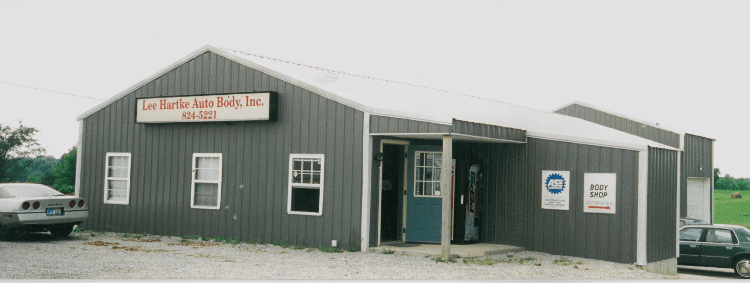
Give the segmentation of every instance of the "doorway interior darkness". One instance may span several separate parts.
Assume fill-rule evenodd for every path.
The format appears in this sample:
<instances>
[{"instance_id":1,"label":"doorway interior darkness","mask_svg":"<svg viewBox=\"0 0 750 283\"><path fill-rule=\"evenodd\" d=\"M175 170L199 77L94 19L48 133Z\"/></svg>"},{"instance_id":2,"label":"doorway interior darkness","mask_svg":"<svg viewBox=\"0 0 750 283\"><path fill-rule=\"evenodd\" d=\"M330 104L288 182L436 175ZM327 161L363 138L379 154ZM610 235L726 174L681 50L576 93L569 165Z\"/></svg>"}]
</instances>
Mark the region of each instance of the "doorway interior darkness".
<instances>
[{"instance_id":1,"label":"doorway interior darkness","mask_svg":"<svg viewBox=\"0 0 750 283\"><path fill-rule=\"evenodd\" d=\"M403 222L404 160L404 154L405 150L404 145L388 144L383 144L382 178L381 193L381 242L394 241L401 241Z\"/></svg>"}]
</instances>

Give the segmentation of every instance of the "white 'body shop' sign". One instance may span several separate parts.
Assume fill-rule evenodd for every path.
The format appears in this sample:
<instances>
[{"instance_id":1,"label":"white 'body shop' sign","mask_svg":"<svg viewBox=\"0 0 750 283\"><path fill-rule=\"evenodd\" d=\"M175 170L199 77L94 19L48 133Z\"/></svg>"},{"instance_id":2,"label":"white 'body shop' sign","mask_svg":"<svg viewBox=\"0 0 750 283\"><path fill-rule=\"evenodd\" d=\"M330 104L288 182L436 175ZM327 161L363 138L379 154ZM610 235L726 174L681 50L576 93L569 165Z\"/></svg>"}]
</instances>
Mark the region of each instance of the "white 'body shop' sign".
<instances>
[{"instance_id":1,"label":"white 'body shop' sign","mask_svg":"<svg viewBox=\"0 0 750 283\"><path fill-rule=\"evenodd\" d=\"M569 210L570 173L570 171L552 171L542 170L542 201L541 205L542 209Z\"/></svg>"},{"instance_id":2,"label":"white 'body shop' sign","mask_svg":"<svg viewBox=\"0 0 750 283\"><path fill-rule=\"evenodd\" d=\"M616 214L616 173L584 173L584 212L595 213L601 213Z\"/></svg>"},{"instance_id":3,"label":"white 'body shop' sign","mask_svg":"<svg viewBox=\"0 0 750 283\"><path fill-rule=\"evenodd\" d=\"M194 96L147 98L138 99L136 107L136 122L143 123L197 122L230 121L275 120L277 108L276 92L265 92L263 93L252 93Z\"/></svg>"}]
</instances>

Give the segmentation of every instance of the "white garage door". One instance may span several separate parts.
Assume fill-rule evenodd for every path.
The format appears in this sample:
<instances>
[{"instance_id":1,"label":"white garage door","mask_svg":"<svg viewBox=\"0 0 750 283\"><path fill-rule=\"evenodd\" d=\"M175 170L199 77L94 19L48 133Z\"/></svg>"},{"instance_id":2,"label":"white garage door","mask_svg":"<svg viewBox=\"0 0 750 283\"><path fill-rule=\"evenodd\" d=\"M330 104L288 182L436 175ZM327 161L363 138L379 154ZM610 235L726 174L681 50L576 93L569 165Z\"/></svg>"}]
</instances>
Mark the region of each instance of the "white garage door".
<instances>
[{"instance_id":1,"label":"white garage door","mask_svg":"<svg viewBox=\"0 0 750 283\"><path fill-rule=\"evenodd\" d=\"M687 193L687 217L699 219L703 220L708 221L708 214L707 209L709 201L706 196L709 188L706 188L706 179L688 178Z\"/></svg>"}]
</instances>

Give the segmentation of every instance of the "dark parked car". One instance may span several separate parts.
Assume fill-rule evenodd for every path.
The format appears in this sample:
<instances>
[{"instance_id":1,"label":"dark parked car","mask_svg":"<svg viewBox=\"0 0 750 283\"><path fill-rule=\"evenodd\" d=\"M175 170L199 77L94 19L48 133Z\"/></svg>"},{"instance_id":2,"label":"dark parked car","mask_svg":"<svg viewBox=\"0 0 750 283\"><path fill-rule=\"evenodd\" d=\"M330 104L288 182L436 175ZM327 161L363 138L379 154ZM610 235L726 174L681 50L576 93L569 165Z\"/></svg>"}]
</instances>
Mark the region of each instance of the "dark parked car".
<instances>
[{"instance_id":1,"label":"dark parked car","mask_svg":"<svg viewBox=\"0 0 750 283\"><path fill-rule=\"evenodd\" d=\"M680 227L682 227L686 225L695 224L707 224L707 222L703 220L691 218L680 218Z\"/></svg>"},{"instance_id":2,"label":"dark parked car","mask_svg":"<svg viewBox=\"0 0 750 283\"><path fill-rule=\"evenodd\" d=\"M695 225L686 225L680 229L680 253L677 260L679 265L705 266L710 267L729 268L733 268L736 274L745 279L750 278L750 230L742 226L721 224L699 224Z\"/></svg>"}]
</instances>

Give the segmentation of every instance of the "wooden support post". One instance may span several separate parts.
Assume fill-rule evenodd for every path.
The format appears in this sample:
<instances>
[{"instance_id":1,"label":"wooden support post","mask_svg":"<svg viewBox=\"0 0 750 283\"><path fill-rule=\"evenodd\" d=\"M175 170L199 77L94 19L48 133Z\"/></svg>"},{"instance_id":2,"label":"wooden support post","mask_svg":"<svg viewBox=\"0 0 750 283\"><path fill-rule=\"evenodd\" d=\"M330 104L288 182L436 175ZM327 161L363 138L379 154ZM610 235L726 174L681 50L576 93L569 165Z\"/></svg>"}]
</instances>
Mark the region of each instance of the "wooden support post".
<instances>
[{"instance_id":1,"label":"wooden support post","mask_svg":"<svg viewBox=\"0 0 750 283\"><path fill-rule=\"evenodd\" d=\"M442 259L450 259L451 211L451 200L452 196L451 187L452 148L452 136L448 135L443 136L442 158L441 177L441 181L442 211L441 243L442 249Z\"/></svg>"}]
</instances>

